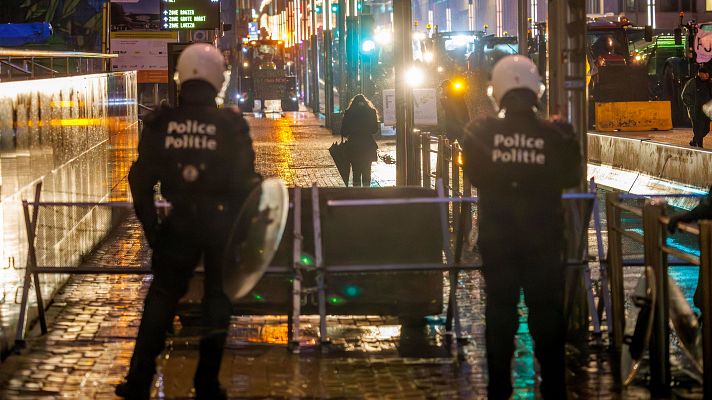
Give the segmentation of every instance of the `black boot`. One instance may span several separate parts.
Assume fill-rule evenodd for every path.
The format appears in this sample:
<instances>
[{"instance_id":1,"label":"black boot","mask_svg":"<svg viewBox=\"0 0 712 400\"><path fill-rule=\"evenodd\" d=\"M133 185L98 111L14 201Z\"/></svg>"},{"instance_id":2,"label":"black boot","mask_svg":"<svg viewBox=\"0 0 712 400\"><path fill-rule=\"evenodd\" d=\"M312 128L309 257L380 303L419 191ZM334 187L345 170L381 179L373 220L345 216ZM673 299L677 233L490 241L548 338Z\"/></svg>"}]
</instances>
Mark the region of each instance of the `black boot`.
<instances>
[{"instance_id":1,"label":"black boot","mask_svg":"<svg viewBox=\"0 0 712 400\"><path fill-rule=\"evenodd\" d=\"M198 400L226 400L228 399L226 390L218 384L207 387L203 386L196 386L195 390L196 394L195 399Z\"/></svg>"},{"instance_id":2,"label":"black boot","mask_svg":"<svg viewBox=\"0 0 712 400\"><path fill-rule=\"evenodd\" d=\"M124 381L116 386L115 391L116 395L123 398L127 400L150 400L150 381L148 385L144 384L136 384L129 381Z\"/></svg>"}]
</instances>

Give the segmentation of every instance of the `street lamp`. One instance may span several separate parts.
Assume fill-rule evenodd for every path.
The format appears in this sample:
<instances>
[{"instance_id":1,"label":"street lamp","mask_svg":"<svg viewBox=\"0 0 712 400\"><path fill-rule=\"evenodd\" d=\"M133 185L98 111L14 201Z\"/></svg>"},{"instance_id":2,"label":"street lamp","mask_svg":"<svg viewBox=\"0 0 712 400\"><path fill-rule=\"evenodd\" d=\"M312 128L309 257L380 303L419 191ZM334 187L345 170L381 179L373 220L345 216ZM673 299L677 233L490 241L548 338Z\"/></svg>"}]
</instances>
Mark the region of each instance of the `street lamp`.
<instances>
[{"instance_id":1,"label":"street lamp","mask_svg":"<svg viewBox=\"0 0 712 400\"><path fill-rule=\"evenodd\" d=\"M370 53L374 50L376 46L374 41L369 39L363 41L361 45L361 49L362 53L366 54Z\"/></svg>"},{"instance_id":2,"label":"street lamp","mask_svg":"<svg viewBox=\"0 0 712 400\"><path fill-rule=\"evenodd\" d=\"M419 67L414 65L407 69L405 75L405 79L407 84L412 87L419 87L423 83L425 79L425 75L423 69Z\"/></svg>"}]
</instances>

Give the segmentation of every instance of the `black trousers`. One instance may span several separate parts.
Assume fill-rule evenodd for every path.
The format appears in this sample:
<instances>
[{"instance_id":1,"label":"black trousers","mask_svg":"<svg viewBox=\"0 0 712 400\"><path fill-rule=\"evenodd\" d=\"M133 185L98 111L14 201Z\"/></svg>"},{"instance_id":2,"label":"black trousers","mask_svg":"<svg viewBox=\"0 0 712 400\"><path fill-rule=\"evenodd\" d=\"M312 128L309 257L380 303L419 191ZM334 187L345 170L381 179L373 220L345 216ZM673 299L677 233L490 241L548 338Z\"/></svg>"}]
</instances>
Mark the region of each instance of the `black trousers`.
<instances>
[{"instance_id":1,"label":"black trousers","mask_svg":"<svg viewBox=\"0 0 712 400\"><path fill-rule=\"evenodd\" d=\"M709 133L710 129L710 119L703 116L699 116L696 118L690 118L693 126L693 136L692 143L697 146L702 147L704 137Z\"/></svg>"},{"instance_id":2,"label":"black trousers","mask_svg":"<svg viewBox=\"0 0 712 400\"><path fill-rule=\"evenodd\" d=\"M187 215L173 214L162 224L160 234L154 246L152 259L153 279L145 300L144 309L127 379L132 386L149 389L156 370L156 357L163 351L167 332L173 322L178 302L186 293L189 281L202 256L205 270L204 295L202 302L202 319L206 330L199 341L200 357L194 380L196 391L209 390L219 386L218 376L231 313L231 303L222 288L222 261L229 228L235 219L232 214L211 210Z\"/></svg>"},{"instance_id":3,"label":"black trousers","mask_svg":"<svg viewBox=\"0 0 712 400\"><path fill-rule=\"evenodd\" d=\"M357 161L352 163L352 172L353 176L352 185L355 187L362 186L366 187L370 187L371 179L371 171L372 161Z\"/></svg>"},{"instance_id":4,"label":"black trousers","mask_svg":"<svg viewBox=\"0 0 712 400\"><path fill-rule=\"evenodd\" d=\"M545 399L566 399L565 368L565 351L566 325L564 313L564 287L565 281L563 257L561 251L563 240L559 232L538 237L528 236L502 242L503 234L494 238L480 237L480 246L484 267L486 302L486 341L489 378L488 395L489 400L508 399L512 393L511 363L515 348L514 337L518 329L519 319L517 308L522 288L529 313L528 324L535 344L534 351L541 368L541 393ZM481 228L483 236L488 230Z\"/></svg>"}]
</instances>

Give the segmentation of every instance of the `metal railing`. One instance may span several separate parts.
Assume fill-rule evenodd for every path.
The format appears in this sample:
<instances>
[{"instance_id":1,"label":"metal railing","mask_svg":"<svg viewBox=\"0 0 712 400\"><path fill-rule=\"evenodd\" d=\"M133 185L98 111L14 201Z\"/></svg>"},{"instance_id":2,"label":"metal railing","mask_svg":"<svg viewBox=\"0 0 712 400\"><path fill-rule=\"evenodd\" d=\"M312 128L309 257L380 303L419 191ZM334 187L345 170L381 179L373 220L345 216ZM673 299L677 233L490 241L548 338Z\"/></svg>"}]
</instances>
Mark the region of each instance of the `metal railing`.
<instances>
[{"instance_id":1,"label":"metal railing","mask_svg":"<svg viewBox=\"0 0 712 400\"><path fill-rule=\"evenodd\" d=\"M668 245L666 225L671 221L665 214L666 203L659 198L664 197L683 197L679 195L653 195L648 198L642 208L626 204L622 201L642 196L616 193L607 193L606 206L608 226L609 253L607 266L611 284L612 320L612 336L614 349L619 353L622 349L625 326L625 297L623 283L623 270L624 266L643 265L653 268L658 299L654 303L654 317L652 334L649 349L651 376L649 381L651 394L656 395L668 395L672 381L670 361L670 336L669 315L670 303L668 281L669 256L677 257L687 263L701 267L701 281L703 297L701 310L703 315L702 340L703 354L702 354L704 398L712 398L712 326L709 325L712 302L712 221L706 220L700 221L699 228L689 224L678 223L678 229L698 237L700 252L699 256L681 251ZM644 263L624 263L622 241L624 237L644 246ZM643 219L643 234L625 230L621 223L621 214L625 211ZM700 197L695 195L686 197Z\"/></svg>"},{"instance_id":2,"label":"metal railing","mask_svg":"<svg viewBox=\"0 0 712 400\"><path fill-rule=\"evenodd\" d=\"M110 70L108 61L113 58L119 57L115 54L90 53L82 52L30 50L0 48L0 80L6 81L76 75L106 72Z\"/></svg>"}]
</instances>

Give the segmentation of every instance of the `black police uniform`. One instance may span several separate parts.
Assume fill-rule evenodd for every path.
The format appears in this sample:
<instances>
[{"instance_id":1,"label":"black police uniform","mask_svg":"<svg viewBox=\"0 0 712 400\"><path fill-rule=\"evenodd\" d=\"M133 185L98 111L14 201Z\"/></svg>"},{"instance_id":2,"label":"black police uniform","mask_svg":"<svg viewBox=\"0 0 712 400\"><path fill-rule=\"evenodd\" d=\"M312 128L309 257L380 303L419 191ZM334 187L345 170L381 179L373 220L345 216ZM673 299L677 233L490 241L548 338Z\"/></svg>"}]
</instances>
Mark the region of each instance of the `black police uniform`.
<instances>
[{"instance_id":1,"label":"black police uniform","mask_svg":"<svg viewBox=\"0 0 712 400\"><path fill-rule=\"evenodd\" d=\"M703 140L710 130L710 120L702 110L702 106L712 99L712 81L708 80L703 80L696 76L686 83L683 89L682 98L683 103L687 108L689 117L692 124L693 132L693 138L690 144L692 146L703 147ZM709 73L707 69L702 70Z\"/></svg>"},{"instance_id":2,"label":"black police uniform","mask_svg":"<svg viewBox=\"0 0 712 400\"><path fill-rule=\"evenodd\" d=\"M565 382L565 353L564 282L562 189L576 185L580 179L580 149L569 124L556 124L538 119L530 107L517 110L508 110L504 119L490 118L472 123L467 127L463 143L464 160L467 176L478 189L479 203L479 246L484 266L486 302L486 336L489 383L488 387L489 399L507 399L512 394L511 373L511 361L514 351L514 338L519 322L517 307L522 287L529 312L529 327L535 342L535 354L541 366L542 381L541 392L546 399L566 399Z\"/></svg>"},{"instance_id":3,"label":"black police uniform","mask_svg":"<svg viewBox=\"0 0 712 400\"><path fill-rule=\"evenodd\" d=\"M677 229L677 222L693 222L702 219L712 219L712 188L711 186L707 196L700 201L700 202L696 207L689 211L671 216L668 225L668 231L673 234ZM701 283L702 281L702 270L700 269L698 277L698 284L692 300L696 306L701 309L703 304Z\"/></svg>"},{"instance_id":4,"label":"black police uniform","mask_svg":"<svg viewBox=\"0 0 712 400\"><path fill-rule=\"evenodd\" d=\"M126 384L124 392L128 398L147 398L156 366L155 359L164 350L166 334L172 323L179 299L186 293L190 277L202 256L205 270L203 309L202 317L208 330L200 340L200 359L194 380L197 397L202 398L220 398L218 375L231 312L231 303L222 290L221 262L229 232L243 202L259 178L254 169L254 153L247 123L240 113L229 109L217 109L215 101L216 91L206 82L195 80L185 82L181 87L180 107L159 109L146 117L139 145L139 157L130 169L129 178L136 214L143 225L146 236L153 250L152 263L153 279L145 301L144 310ZM160 224L154 204L154 187L160 181L162 195L173 205L169 214Z\"/></svg>"}]
</instances>

